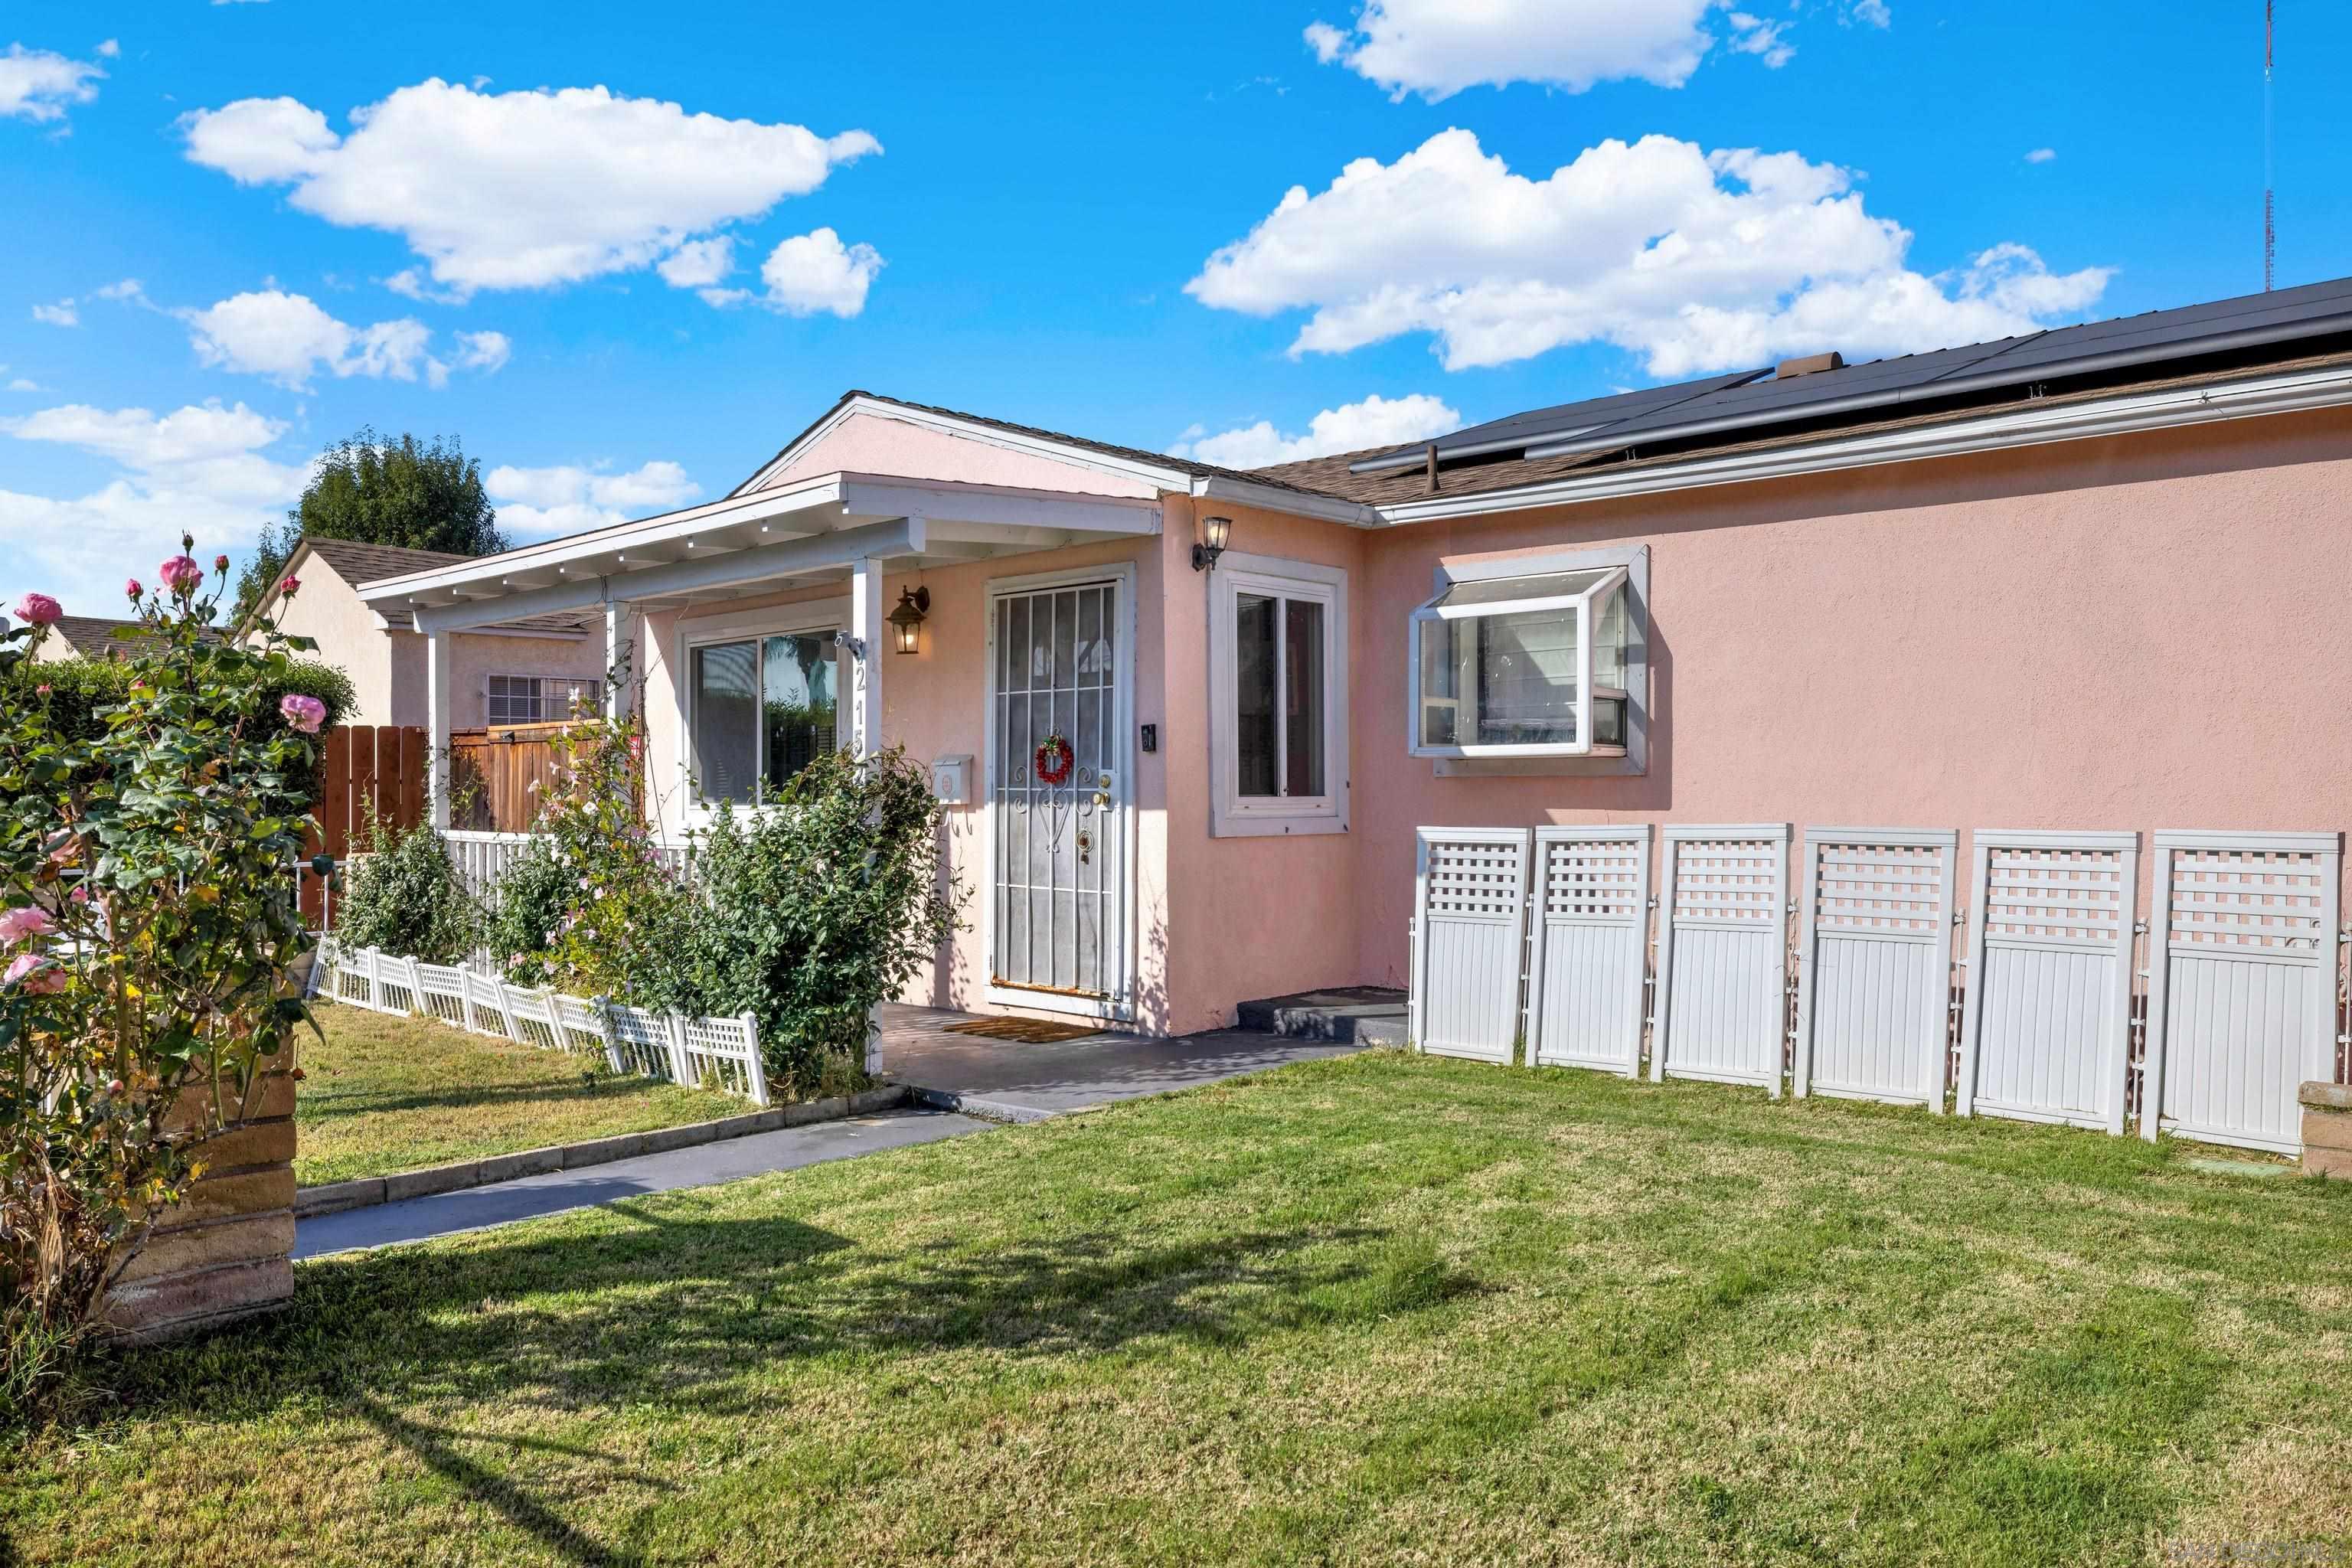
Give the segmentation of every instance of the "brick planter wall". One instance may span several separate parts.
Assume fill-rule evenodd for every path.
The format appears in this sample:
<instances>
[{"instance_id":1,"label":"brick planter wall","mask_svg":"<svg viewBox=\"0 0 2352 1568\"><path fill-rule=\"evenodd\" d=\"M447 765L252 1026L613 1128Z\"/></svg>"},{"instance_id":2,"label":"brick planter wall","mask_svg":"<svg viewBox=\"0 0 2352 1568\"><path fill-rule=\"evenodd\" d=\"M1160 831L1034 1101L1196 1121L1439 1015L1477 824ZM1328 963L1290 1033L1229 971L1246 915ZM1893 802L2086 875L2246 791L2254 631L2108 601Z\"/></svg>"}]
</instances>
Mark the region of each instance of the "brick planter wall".
<instances>
[{"instance_id":1,"label":"brick planter wall","mask_svg":"<svg viewBox=\"0 0 2352 1568\"><path fill-rule=\"evenodd\" d=\"M2308 1081L2301 1086L2303 1167L2308 1173L2352 1180L2352 1086Z\"/></svg>"},{"instance_id":2,"label":"brick planter wall","mask_svg":"<svg viewBox=\"0 0 2352 1568\"><path fill-rule=\"evenodd\" d=\"M268 1073L255 1090L251 1122L208 1143L201 1154L205 1172L181 1205L164 1215L106 1304L104 1321L117 1335L139 1342L164 1339L271 1309L290 1298L294 1288L290 1257L294 1236L295 1083L283 1068ZM210 1092L193 1090L184 1096L171 1121L174 1127L196 1126L209 1108Z\"/></svg>"}]
</instances>

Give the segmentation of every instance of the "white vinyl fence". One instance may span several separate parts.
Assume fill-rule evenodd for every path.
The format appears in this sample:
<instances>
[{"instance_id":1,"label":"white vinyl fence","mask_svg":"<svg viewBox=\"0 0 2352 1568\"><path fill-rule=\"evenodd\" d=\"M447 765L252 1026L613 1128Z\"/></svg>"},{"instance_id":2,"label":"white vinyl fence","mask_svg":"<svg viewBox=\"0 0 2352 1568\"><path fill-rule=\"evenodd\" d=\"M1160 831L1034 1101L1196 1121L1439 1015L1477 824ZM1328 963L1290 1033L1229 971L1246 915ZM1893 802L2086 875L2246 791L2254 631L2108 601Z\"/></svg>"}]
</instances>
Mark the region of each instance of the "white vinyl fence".
<instances>
[{"instance_id":1,"label":"white vinyl fence","mask_svg":"<svg viewBox=\"0 0 2352 1568\"><path fill-rule=\"evenodd\" d=\"M1422 828L1417 834L1416 924L1417 946L1412 1035L1425 1051L1503 1063L1511 1061L1517 1037L1525 907L1530 837L1527 829Z\"/></svg>"},{"instance_id":2,"label":"white vinyl fence","mask_svg":"<svg viewBox=\"0 0 2352 1568\"><path fill-rule=\"evenodd\" d=\"M1778 1096L1785 1072L1797 1093L1862 1098L1986 1115L2123 1132L2136 1108L2138 1131L2288 1153L2300 1152L2299 1084L2352 1079L2338 980L2347 942L2340 905L2341 837L2332 833L2157 832L2149 916L2141 919L2137 832L1977 829L1964 889L1953 829L1810 828L1804 836L1800 897L1791 903L1788 825L1666 826L1660 836L1664 894L1651 900L1650 828L1640 826L1419 829L1411 995L1412 1039L1423 1050L1492 1062L1561 1065L1638 1074L1643 1057L1644 950L1657 908L1647 1048L1649 1075L1757 1085ZM1953 931L1969 926L1958 1018L1953 995ZM1801 914L1790 1006L1788 914ZM2134 1020L2135 978L2147 979L2145 1017ZM2149 932L2145 968L2134 973L2139 933Z\"/></svg>"},{"instance_id":3,"label":"white vinyl fence","mask_svg":"<svg viewBox=\"0 0 2352 1568\"><path fill-rule=\"evenodd\" d=\"M1541 828L1535 831L1535 895L1529 981L1529 1054L1534 1064L1597 1068L1635 1077L1640 1070L1647 980L1651 828L1645 826Z\"/></svg>"},{"instance_id":4,"label":"white vinyl fence","mask_svg":"<svg viewBox=\"0 0 2352 1568\"><path fill-rule=\"evenodd\" d=\"M1812 828L1805 833L1805 893L1801 940L1793 1091L1944 1108L1949 1025L1955 830Z\"/></svg>"},{"instance_id":5,"label":"white vinyl fence","mask_svg":"<svg viewBox=\"0 0 2352 1568\"><path fill-rule=\"evenodd\" d=\"M2340 851L2334 834L2158 832L2155 839L2156 891L2141 1129L2151 1140L2160 1128L2202 1141L2288 1152L2300 1152L2298 1084L2331 1079L2334 1071Z\"/></svg>"},{"instance_id":6,"label":"white vinyl fence","mask_svg":"<svg viewBox=\"0 0 2352 1568\"><path fill-rule=\"evenodd\" d=\"M1770 824L1731 826L1668 826L1663 836L1667 870L1658 963L1658 1005L1652 1068L1654 1080L1671 1076L1764 1086L1774 1098L1780 1093L1785 1037L1789 826Z\"/></svg>"},{"instance_id":7,"label":"white vinyl fence","mask_svg":"<svg viewBox=\"0 0 2352 1568\"><path fill-rule=\"evenodd\" d=\"M2137 833L2129 832L2050 832L1979 829L1973 834L1974 864L1968 901L1973 911L1956 1100L1958 1115L1982 1114L2123 1132L2130 1053L2134 912L2137 899Z\"/></svg>"},{"instance_id":8,"label":"white vinyl fence","mask_svg":"<svg viewBox=\"0 0 2352 1568\"><path fill-rule=\"evenodd\" d=\"M688 1018L511 985L467 966L446 966L385 954L375 949L348 950L331 936L322 940L312 971L314 990L333 1002L395 1015L420 1016L469 1030L549 1048L603 1049L612 1068L696 1086L711 1083L764 1107L770 1099L753 1017Z\"/></svg>"}]
</instances>

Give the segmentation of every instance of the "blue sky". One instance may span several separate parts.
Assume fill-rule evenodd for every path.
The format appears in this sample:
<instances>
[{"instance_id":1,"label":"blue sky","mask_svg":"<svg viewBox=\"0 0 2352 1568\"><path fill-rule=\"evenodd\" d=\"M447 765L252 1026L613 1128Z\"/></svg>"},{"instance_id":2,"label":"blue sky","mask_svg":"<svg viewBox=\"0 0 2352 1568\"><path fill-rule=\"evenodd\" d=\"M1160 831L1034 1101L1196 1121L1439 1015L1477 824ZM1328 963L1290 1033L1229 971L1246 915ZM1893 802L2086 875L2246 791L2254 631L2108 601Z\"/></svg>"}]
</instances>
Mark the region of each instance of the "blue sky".
<instances>
[{"instance_id":1,"label":"blue sky","mask_svg":"<svg viewBox=\"0 0 2352 1568\"><path fill-rule=\"evenodd\" d=\"M1857 358L2255 290L2260 287L2261 5L1822 0L1739 7L1696 0L1498 0L992 8L574 3L353 9L289 0L0 5L0 595L44 586L91 613L112 613L125 571L151 572L183 524L233 553L289 503L317 448L359 426L458 435L488 468L509 531L527 538L723 493L850 386L1244 465L1406 438L1550 402L1832 346ZM2336 172L2352 124L2352 9L2290 0L2283 24L2277 124L2281 284L2342 275L2352 227Z\"/></svg>"}]
</instances>

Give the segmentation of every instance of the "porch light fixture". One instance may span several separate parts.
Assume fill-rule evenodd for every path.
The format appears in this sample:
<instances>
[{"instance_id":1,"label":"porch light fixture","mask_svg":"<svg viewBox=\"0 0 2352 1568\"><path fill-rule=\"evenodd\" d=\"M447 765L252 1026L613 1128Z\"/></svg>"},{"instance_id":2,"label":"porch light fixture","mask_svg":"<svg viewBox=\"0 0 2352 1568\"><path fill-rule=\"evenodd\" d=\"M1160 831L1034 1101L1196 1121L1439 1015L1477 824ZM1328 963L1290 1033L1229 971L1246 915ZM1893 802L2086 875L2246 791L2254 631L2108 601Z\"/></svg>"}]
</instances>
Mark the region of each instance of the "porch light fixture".
<instances>
[{"instance_id":1,"label":"porch light fixture","mask_svg":"<svg viewBox=\"0 0 2352 1568\"><path fill-rule=\"evenodd\" d=\"M887 618L894 629L896 650L903 656L919 652L919 628L926 617L930 600L927 586L911 589L903 588L898 605Z\"/></svg>"},{"instance_id":2,"label":"porch light fixture","mask_svg":"<svg viewBox=\"0 0 2352 1568\"><path fill-rule=\"evenodd\" d=\"M1213 516L1200 518L1199 538L1192 549L1192 564L1195 571L1211 570L1226 548L1232 524L1231 518Z\"/></svg>"}]
</instances>

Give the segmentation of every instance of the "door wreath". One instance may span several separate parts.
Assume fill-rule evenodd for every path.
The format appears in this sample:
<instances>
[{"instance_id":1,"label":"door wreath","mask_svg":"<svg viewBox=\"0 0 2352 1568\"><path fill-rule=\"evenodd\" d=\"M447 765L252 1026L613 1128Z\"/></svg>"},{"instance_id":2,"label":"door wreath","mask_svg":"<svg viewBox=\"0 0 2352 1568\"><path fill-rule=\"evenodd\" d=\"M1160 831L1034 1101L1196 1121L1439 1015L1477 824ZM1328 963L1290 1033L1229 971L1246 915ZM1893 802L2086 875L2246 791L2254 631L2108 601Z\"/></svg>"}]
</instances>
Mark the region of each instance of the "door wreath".
<instances>
[{"instance_id":1,"label":"door wreath","mask_svg":"<svg viewBox=\"0 0 2352 1568\"><path fill-rule=\"evenodd\" d=\"M1068 781L1074 769L1075 757L1068 741L1058 732L1051 732L1035 750L1033 759L1034 773L1039 781L1049 786L1057 786Z\"/></svg>"}]
</instances>

